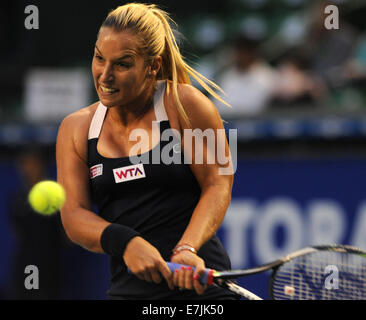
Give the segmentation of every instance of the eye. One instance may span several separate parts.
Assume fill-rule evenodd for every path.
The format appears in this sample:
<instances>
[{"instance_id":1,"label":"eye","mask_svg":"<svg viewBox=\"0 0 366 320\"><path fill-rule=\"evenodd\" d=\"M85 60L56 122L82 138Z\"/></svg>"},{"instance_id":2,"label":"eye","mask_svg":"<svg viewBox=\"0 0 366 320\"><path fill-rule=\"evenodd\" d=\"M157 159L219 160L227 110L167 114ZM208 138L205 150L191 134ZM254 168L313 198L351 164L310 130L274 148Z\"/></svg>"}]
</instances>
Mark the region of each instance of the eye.
<instances>
[{"instance_id":1,"label":"eye","mask_svg":"<svg viewBox=\"0 0 366 320\"><path fill-rule=\"evenodd\" d=\"M95 56L96 59L100 61L104 60L103 59L100 55L96 53Z\"/></svg>"},{"instance_id":2,"label":"eye","mask_svg":"<svg viewBox=\"0 0 366 320\"><path fill-rule=\"evenodd\" d=\"M131 64L130 63L122 62L117 62L116 65L120 67L126 68L130 68L131 66Z\"/></svg>"}]
</instances>

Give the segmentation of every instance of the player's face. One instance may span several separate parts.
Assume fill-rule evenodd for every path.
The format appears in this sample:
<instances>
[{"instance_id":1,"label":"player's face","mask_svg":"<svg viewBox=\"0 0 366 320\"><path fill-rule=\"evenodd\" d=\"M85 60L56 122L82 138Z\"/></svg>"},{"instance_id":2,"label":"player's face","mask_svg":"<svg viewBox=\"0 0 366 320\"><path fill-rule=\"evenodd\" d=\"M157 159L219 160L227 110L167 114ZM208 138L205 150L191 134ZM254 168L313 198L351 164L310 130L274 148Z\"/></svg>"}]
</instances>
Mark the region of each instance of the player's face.
<instances>
[{"instance_id":1,"label":"player's face","mask_svg":"<svg viewBox=\"0 0 366 320\"><path fill-rule=\"evenodd\" d=\"M139 42L137 37L126 31L118 32L111 28L101 28L98 39L96 43L92 64L92 71L96 90L100 100L104 105L108 107L129 105L136 101L146 93L149 86L149 81L147 81L147 68L144 57L139 51Z\"/></svg>"}]
</instances>

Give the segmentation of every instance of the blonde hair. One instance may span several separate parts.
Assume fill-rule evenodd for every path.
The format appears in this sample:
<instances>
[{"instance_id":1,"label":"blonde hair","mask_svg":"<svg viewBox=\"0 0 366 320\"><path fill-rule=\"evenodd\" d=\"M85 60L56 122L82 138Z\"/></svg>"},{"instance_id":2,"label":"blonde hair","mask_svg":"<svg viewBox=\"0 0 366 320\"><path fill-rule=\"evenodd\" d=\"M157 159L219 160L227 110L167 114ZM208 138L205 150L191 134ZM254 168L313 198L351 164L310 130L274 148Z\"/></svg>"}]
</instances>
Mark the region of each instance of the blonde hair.
<instances>
[{"instance_id":1,"label":"blonde hair","mask_svg":"<svg viewBox=\"0 0 366 320\"><path fill-rule=\"evenodd\" d=\"M181 54L172 29L170 24L176 25L173 19L171 19L168 13L162 10L153 4L130 3L118 7L109 13L101 27L111 27L118 31L128 30L134 34L139 35L142 42L142 52L147 55L147 60L152 61L155 57L160 55L162 58L162 64L157 77L158 80L167 80L167 89L169 94L170 86L173 91L173 95L178 107L179 112L189 126L190 122L179 99L177 87L178 83L191 84L190 75L210 94L224 104L228 105L212 88L223 92L221 88L188 65L184 60Z\"/></svg>"}]
</instances>

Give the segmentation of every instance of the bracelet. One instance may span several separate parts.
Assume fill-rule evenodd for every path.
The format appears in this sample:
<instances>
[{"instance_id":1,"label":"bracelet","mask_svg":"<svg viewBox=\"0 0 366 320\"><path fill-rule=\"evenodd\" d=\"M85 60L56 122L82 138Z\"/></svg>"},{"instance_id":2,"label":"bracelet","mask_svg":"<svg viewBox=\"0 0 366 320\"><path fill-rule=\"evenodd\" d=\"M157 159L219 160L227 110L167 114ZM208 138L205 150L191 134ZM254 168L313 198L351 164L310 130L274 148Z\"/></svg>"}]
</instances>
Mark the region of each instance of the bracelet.
<instances>
[{"instance_id":1,"label":"bracelet","mask_svg":"<svg viewBox=\"0 0 366 320\"><path fill-rule=\"evenodd\" d=\"M189 251L195 254L197 254L197 252L194 247L190 246L192 245L187 244L183 243L185 244L178 245L173 249L173 253L171 257L172 257L182 251Z\"/></svg>"}]
</instances>

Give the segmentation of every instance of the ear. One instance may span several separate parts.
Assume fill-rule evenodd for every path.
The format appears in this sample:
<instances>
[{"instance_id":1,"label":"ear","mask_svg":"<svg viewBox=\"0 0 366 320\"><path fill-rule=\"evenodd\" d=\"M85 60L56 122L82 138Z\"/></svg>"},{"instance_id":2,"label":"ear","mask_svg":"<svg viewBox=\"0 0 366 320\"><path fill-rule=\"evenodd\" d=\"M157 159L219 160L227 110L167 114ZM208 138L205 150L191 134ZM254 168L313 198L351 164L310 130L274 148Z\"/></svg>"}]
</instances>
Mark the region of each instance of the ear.
<instances>
[{"instance_id":1,"label":"ear","mask_svg":"<svg viewBox=\"0 0 366 320\"><path fill-rule=\"evenodd\" d=\"M150 71L149 73L150 75L155 77L158 73L160 69L162 61L162 60L161 56L156 56L153 60L150 66Z\"/></svg>"}]
</instances>

